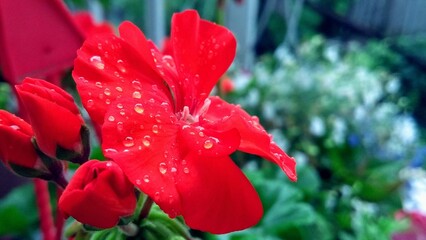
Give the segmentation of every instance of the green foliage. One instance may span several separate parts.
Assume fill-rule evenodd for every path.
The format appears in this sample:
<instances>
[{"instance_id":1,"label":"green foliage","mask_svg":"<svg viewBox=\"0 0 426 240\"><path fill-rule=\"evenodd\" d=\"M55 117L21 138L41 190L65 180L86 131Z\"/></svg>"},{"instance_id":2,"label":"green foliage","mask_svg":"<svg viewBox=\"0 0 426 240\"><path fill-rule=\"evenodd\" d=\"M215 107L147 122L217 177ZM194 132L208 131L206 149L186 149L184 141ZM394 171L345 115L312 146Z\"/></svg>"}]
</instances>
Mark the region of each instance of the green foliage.
<instances>
[{"instance_id":1,"label":"green foliage","mask_svg":"<svg viewBox=\"0 0 426 240\"><path fill-rule=\"evenodd\" d=\"M35 230L38 219L35 203L34 190L32 185L28 184L21 187L17 188L12 191L4 198L0 200L0 219L2 219L0 226L0 236L17 236L27 238L32 234L31 230Z\"/></svg>"}]
</instances>

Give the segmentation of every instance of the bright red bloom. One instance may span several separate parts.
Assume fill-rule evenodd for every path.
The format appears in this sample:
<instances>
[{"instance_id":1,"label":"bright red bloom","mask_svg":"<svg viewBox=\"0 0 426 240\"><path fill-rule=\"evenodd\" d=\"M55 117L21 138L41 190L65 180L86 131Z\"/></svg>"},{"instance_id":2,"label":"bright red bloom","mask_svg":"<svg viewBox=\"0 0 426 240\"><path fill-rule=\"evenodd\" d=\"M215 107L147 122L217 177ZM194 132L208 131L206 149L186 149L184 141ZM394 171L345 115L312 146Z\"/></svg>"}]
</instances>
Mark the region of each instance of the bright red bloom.
<instances>
[{"instance_id":1,"label":"bright red bloom","mask_svg":"<svg viewBox=\"0 0 426 240\"><path fill-rule=\"evenodd\" d=\"M35 134L38 145L43 152L49 156L56 157L57 145L65 149L78 152L81 151L81 147L80 129L84 123L78 108L75 104L71 95L59 87L44 80L29 78L25 78L22 84L16 86L17 92L23 104Z\"/></svg>"},{"instance_id":2,"label":"bright red bloom","mask_svg":"<svg viewBox=\"0 0 426 240\"><path fill-rule=\"evenodd\" d=\"M30 125L22 119L4 110L0 110L0 159L3 163L7 165L12 164L23 167L30 168L34 168L37 162L38 157L36 153L35 149L31 141L31 139L34 135Z\"/></svg>"},{"instance_id":3,"label":"bright red bloom","mask_svg":"<svg viewBox=\"0 0 426 240\"><path fill-rule=\"evenodd\" d=\"M85 11L80 11L82 12L78 12L73 15L74 20L77 25L86 36L87 37L92 35L109 33L113 33L114 31L113 26L107 22L96 23L89 12Z\"/></svg>"},{"instance_id":4,"label":"bright red bloom","mask_svg":"<svg viewBox=\"0 0 426 240\"><path fill-rule=\"evenodd\" d=\"M229 77L225 76L221 79L220 84L220 88L222 93L227 94L233 92L235 87L233 82Z\"/></svg>"},{"instance_id":5,"label":"bright red bloom","mask_svg":"<svg viewBox=\"0 0 426 240\"><path fill-rule=\"evenodd\" d=\"M111 228L118 224L120 218L132 215L136 206L136 198L133 185L123 173L119 166L113 162L107 161L90 160L79 167L61 196L58 205L60 210L66 214L71 216L80 222L98 228Z\"/></svg>"},{"instance_id":6,"label":"bright red bloom","mask_svg":"<svg viewBox=\"0 0 426 240\"><path fill-rule=\"evenodd\" d=\"M291 180L296 180L295 161L283 152L260 125L257 117L252 117L238 106L230 104L217 97L208 96L218 80L228 68L235 56L236 42L232 33L223 27L199 18L196 11L189 10L173 16L171 36L173 57L167 55L163 56L138 28L129 22L125 22L119 26L120 36L96 37L87 40L79 51L73 74L84 105L95 122L103 125L102 133L104 153L121 167L130 180L141 190L148 195L171 217L182 215L187 225L193 228L214 233L223 233L244 229L257 223L262 215L262 207L259 197L245 176L228 156L238 150L261 156L279 165Z\"/></svg>"}]
</instances>

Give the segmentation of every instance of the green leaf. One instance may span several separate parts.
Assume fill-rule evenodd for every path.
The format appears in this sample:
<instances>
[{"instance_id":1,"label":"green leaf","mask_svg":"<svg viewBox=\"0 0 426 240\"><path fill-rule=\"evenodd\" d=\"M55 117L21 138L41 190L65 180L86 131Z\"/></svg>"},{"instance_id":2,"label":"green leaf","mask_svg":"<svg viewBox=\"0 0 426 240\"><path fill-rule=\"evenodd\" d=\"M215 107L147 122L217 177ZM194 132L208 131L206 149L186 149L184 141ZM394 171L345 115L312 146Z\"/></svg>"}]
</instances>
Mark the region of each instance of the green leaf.
<instances>
[{"instance_id":1,"label":"green leaf","mask_svg":"<svg viewBox=\"0 0 426 240\"><path fill-rule=\"evenodd\" d=\"M30 234L31 230L33 230L37 223L37 213L35 203L34 192L32 184L28 184L15 189L11 192L4 198L0 202L0 219L2 219L0 226L0 236L5 235L27 236Z\"/></svg>"}]
</instances>

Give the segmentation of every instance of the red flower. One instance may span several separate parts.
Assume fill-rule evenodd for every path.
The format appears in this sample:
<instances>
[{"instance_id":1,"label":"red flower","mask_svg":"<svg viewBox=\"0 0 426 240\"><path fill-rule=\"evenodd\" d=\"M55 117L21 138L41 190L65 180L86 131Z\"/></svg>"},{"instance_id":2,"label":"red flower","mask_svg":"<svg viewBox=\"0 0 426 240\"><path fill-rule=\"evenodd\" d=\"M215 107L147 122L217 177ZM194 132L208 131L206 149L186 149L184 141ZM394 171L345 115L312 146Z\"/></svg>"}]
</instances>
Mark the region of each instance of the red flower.
<instances>
[{"instance_id":1,"label":"red flower","mask_svg":"<svg viewBox=\"0 0 426 240\"><path fill-rule=\"evenodd\" d=\"M34 135L30 125L22 119L4 110L0 110L0 159L3 163L7 165L12 164L22 167L29 168L34 168L37 162L38 157L36 153L35 149L31 141L32 136Z\"/></svg>"},{"instance_id":2,"label":"red flower","mask_svg":"<svg viewBox=\"0 0 426 240\"><path fill-rule=\"evenodd\" d=\"M57 150L57 146L71 151L82 152L80 133L81 128L84 123L78 109L73 100L72 96L59 87L43 80L38 79L26 78L21 85L16 85L17 92L24 106L34 132L38 145L43 152L52 157L56 157Z\"/></svg>"},{"instance_id":3,"label":"red flower","mask_svg":"<svg viewBox=\"0 0 426 240\"><path fill-rule=\"evenodd\" d=\"M119 26L120 36L96 37L87 40L79 51L73 74L84 105L95 122L102 124L103 144L105 155L115 161L132 182L141 190L148 195L171 217L182 215L188 225L193 228L214 233L223 233L244 229L257 223L262 215L262 207L259 197L245 176L228 156L238 150L261 156L279 165L291 180L296 180L295 165L294 159L290 158L275 144L256 118L249 115L238 106L230 104L217 97L207 96L234 59L236 47L235 38L229 30L213 23L200 19L196 11L189 10L173 16L171 37L172 41L173 59L169 55L163 56L151 42L147 40L139 29L128 21Z\"/></svg>"},{"instance_id":4,"label":"red flower","mask_svg":"<svg viewBox=\"0 0 426 240\"><path fill-rule=\"evenodd\" d=\"M98 23L95 22L89 12L85 11L80 11L82 12L78 12L73 15L74 20L77 25L87 37L96 34L100 34L113 33L114 31L113 26L106 22Z\"/></svg>"},{"instance_id":5,"label":"red flower","mask_svg":"<svg viewBox=\"0 0 426 240\"><path fill-rule=\"evenodd\" d=\"M58 203L59 209L66 214L71 216L80 222L99 228L110 228L115 226L119 222L120 218L132 215L136 206L136 198L133 185L129 181L118 165L110 161L106 161L90 160L79 167L61 196Z\"/></svg>"},{"instance_id":6,"label":"red flower","mask_svg":"<svg viewBox=\"0 0 426 240\"><path fill-rule=\"evenodd\" d=\"M225 76L221 79L220 84L220 88L222 93L227 94L233 92L235 87L233 82L229 77Z\"/></svg>"}]
</instances>

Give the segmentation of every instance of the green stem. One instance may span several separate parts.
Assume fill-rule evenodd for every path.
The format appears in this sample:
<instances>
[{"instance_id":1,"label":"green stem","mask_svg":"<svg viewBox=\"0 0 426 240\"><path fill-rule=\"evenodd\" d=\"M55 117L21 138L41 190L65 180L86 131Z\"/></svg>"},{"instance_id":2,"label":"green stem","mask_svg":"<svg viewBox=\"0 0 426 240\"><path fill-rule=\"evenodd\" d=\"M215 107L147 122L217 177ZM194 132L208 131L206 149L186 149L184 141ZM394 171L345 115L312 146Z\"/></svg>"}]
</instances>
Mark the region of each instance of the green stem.
<instances>
[{"instance_id":1,"label":"green stem","mask_svg":"<svg viewBox=\"0 0 426 240\"><path fill-rule=\"evenodd\" d=\"M142 222L141 221L147 217L153 204L153 201L148 195L144 203L140 213L137 221L138 225Z\"/></svg>"}]
</instances>

